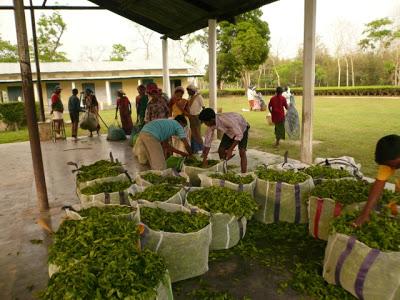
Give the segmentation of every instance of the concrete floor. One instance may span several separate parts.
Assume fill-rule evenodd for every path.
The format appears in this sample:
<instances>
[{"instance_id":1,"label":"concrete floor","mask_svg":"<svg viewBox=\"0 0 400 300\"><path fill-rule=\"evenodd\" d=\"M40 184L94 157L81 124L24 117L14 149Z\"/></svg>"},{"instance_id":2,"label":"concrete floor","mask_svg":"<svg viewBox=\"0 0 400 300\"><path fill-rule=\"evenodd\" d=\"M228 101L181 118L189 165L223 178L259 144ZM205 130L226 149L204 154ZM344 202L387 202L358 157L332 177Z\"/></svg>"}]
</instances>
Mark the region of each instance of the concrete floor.
<instances>
[{"instance_id":1,"label":"concrete floor","mask_svg":"<svg viewBox=\"0 0 400 300\"><path fill-rule=\"evenodd\" d=\"M42 143L42 148L50 208L49 214L40 214L36 208L36 196L29 142L6 144L0 145L0 194L0 299L33 299L35 292L42 289L46 286L48 278L47 267L47 248L51 241L51 237L36 222L42 218L56 230L63 215L61 209L62 205L79 203L75 190L75 177L67 163L71 161L81 164L88 164L100 159L107 159L111 150L114 157L121 161L132 176L139 171L146 170L145 166L139 165L132 154L132 150L127 141L119 142L108 142L104 136L91 138L81 137L77 143L72 140ZM249 169L254 169L255 165L282 162L283 158L273 154L264 153L256 150L248 150ZM238 154L228 163L239 167L239 156ZM43 240L42 244L33 244L30 240ZM216 157L215 150L211 157ZM217 144L213 144L214 149Z\"/></svg>"}]
</instances>

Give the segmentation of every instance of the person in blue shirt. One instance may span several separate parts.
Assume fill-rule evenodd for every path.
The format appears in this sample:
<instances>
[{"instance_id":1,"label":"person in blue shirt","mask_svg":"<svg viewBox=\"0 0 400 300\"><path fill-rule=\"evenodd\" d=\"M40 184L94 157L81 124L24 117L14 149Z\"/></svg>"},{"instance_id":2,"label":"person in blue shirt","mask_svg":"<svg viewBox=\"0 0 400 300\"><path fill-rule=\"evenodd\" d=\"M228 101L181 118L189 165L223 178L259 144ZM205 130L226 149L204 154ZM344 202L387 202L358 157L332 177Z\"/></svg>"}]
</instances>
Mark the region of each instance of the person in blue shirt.
<instances>
[{"instance_id":1,"label":"person in blue shirt","mask_svg":"<svg viewBox=\"0 0 400 300\"><path fill-rule=\"evenodd\" d=\"M151 121L145 125L142 129L136 142L133 150L136 156L138 157L141 164L149 162L151 170L163 170L167 168L166 163L166 159L164 153L164 149L184 156L188 156L192 155L191 148L188 142L184 127L187 126L187 121L184 115L179 115L174 119L158 119ZM172 136L176 136L181 139L187 152L183 152L171 146L169 141Z\"/></svg>"}]
</instances>

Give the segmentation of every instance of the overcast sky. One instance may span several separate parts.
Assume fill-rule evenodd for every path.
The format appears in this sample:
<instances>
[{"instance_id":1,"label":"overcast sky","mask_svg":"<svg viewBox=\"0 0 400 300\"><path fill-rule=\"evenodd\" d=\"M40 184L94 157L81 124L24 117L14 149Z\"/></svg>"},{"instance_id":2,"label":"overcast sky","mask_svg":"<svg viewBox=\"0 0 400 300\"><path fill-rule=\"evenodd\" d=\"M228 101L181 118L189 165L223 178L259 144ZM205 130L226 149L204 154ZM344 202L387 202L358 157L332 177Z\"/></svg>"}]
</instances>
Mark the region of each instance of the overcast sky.
<instances>
[{"instance_id":1,"label":"overcast sky","mask_svg":"<svg viewBox=\"0 0 400 300\"><path fill-rule=\"evenodd\" d=\"M71 60L78 61L88 55L98 56L104 59L109 55L112 43L121 43L127 46L133 53L130 59L144 58L144 51L134 23L108 11L62 11L63 18L67 24L67 30L62 40L63 49ZM386 17L393 17L400 25L400 0L317 0L317 23L316 28L317 34L330 51L334 50L334 36L340 23L347 26L354 36L355 43L357 42L365 24L375 19ZM273 53L277 53L282 57L293 57L296 53L303 40L304 6L304 0L280 0L261 8L264 14L262 18L269 23L271 34L271 45ZM0 33L3 38L16 43L14 18L12 11L0 11ZM153 59L161 60L161 43L159 33L154 33L152 37L153 45L151 51ZM192 52L192 56L196 58L200 65L207 63L207 54L197 46ZM85 5L92 5L89 1L81 0L58 0L58 4ZM179 56L179 45L171 43L170 56ZM12 5L12 0L0 0L0 5ZM48 0L46 4L51 5L57 2L53 0ZM34 4L41 4L42 0L34 0ZM28 24L31 19L27 19ZM30 2L25 0L26 4Z\"/></svg>"}]
</instances>

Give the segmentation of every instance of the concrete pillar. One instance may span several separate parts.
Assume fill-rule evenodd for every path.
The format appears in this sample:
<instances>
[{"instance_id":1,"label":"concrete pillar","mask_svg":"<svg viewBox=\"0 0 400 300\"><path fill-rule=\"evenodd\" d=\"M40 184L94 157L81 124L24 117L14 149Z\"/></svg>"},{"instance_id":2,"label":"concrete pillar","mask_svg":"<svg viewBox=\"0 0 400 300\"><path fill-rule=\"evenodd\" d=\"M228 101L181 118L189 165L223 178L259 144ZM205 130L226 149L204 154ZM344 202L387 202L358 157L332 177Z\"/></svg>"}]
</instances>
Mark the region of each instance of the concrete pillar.
<instances>
[{"instance_id":1,"label":"concrete pillar","mask_svg":"<svg viewBox=\"0 0 400 300\"><path fill-rule=\"evenodd\" d=\"M75 89L76 87L76 85L74 81L72 81L71 84L71 89Z\"/></svg>"},{"instance_id":2,"label":"concrete pillar","mask_svg":"<svg viewBox=\"0 0 400 300\"><path fill-rule=\"evenodd\" d=\"M108 105L111 105L112 103L111 92L110 83L107 79L107 81L105 81L106 91L106 100Z\"/></svg>"},{"instance_id":3,"label":"concrete pillar","mask_svg":"<svg viewBox=\"0 0 400 300\"><path fill-rule=\"evenodd\" d=\"M208 28L209 32L208 36L209 62L208 68L209 74L209 106L215 110L217 109L217 65L216 56L217 58L216 49L216 27L217 23L215 19L208 19Z\"/></svg>"},{"instance_id":4,"label":"concrete pillar","mask_svg":"<svg viewBox=\"0 0 400 300\"><path fill-rule=\"evenodd\" d=\"M302 117L301 147L300 152L300 157L301 161L308 164L312 163L313 119L314 88L315 78L315 46L316 12L316 0L305 0L304 13L304 39L303 62L304 69L303 70L303 94Z\"/></svg>"},{"instance_id":5,"label":"concrete pillar","mask_svg":"<svg viewBox=\"0 0 400 300\"><path fill-rule=\"evenodd\" d=\"M34 83L34 96L35 102L38 102L39 100L38 85L37 83Z\"/></svg>"},{"instance_id":6,"label":"concrete pillar","mask_svg":"<svg viewBox=\"0 0 400 300\"><path fill-rule=\"evenodd\" d=\"M164 36L160 39L162 39L162 52L163 72L163 92L164 92L169 96L167 97L171 97L170 78L169 74L168 55L168 37Z\"/></svg>"}]
</instances>

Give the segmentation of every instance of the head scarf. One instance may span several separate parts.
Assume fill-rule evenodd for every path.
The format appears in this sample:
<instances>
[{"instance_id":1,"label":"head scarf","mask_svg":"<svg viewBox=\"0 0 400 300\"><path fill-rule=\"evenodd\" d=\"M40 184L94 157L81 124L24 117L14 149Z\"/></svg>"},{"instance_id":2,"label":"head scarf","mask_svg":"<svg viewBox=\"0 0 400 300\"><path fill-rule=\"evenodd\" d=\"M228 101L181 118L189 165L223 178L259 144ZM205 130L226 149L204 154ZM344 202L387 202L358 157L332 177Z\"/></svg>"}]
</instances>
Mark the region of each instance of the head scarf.
<instances>
[{"instance_id":1,"label":"head scarf","mask_svg":"<svg viewBox=\"0 0 400 300\"><path fill-rule=\"evenodd\" d=\"M185 91L183 87L181 86L177 86L174 91L174 94L180 91L180 92L184 93Z\"/></svg>"},{"instance_id":2,"label":"head scarf","mask_svg":"<svg viewBox=\"0 0 400 300\"><path fill-rule=\"evenodd\" d=\"M154 83L151 83L147 84L146 90L147 94L158 93L158 88L156 84Z\"/></svg>"},{"instance_id":3,"label":"head scarf","mask_svg":"<svg viewBox=\"0 0 400 300\"><path fill-rule=\"evenodd\" d=\"M188 89L194 91L196 94L198 90L198 88L192 83L188 85L187 88Z\"/></svg>"}]
</instances>

